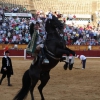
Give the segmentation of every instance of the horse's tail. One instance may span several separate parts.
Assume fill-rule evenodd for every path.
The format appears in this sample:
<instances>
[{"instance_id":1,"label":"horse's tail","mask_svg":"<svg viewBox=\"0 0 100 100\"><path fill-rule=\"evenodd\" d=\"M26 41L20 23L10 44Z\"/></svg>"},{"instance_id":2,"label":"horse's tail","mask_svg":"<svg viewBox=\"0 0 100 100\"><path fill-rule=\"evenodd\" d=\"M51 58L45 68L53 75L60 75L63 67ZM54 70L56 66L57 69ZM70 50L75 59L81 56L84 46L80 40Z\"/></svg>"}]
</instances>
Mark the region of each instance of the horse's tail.
<instances>
[{"instance_id":1,"label":"horse's tail","mask_svg":"<svg viewBox=\"0 0 100 100\"><path fill-rule=\"evenodd\" d=\"M27 95L28 94L31 83L31 80L29 74L29 70L27 70L24 74L22 80L22 87L18 93L14 98L13 100L23 100Z\"/></svg>"}]
</instances>

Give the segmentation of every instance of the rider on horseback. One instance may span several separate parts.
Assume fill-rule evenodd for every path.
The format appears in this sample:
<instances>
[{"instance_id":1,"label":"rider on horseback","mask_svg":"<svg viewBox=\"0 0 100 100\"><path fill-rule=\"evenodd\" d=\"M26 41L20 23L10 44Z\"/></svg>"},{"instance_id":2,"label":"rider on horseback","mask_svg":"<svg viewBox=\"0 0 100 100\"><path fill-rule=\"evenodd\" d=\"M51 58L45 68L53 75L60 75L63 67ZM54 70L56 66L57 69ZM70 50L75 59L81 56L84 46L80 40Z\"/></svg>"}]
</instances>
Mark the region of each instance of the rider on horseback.
<instances>
[{"instance_id":1,"label":"rider on horseback","mask_svg":"<svg viewBox=\"0 0 100 100\"><path fill-rule=\"evenodd\" d=\"M34 58L36 61L37 53L37 52L41 52L40 58L42 59L42 63L49 63L49 62L45 55L44 51L43 47L44 48L45 34L44 35L41 31L40 33L40 24L37 20L36 23L34 20L34 24L32 23L31 22L30 30L31 38L32 38L30 42L31 42L29 45L29 49L31 46L32 51L31 54L36 53L34 54L35 58ZM28 47L27 50L28 52ZM32 46L33 46L33 47L32 48Z\"/></svg>"}]
</instances>

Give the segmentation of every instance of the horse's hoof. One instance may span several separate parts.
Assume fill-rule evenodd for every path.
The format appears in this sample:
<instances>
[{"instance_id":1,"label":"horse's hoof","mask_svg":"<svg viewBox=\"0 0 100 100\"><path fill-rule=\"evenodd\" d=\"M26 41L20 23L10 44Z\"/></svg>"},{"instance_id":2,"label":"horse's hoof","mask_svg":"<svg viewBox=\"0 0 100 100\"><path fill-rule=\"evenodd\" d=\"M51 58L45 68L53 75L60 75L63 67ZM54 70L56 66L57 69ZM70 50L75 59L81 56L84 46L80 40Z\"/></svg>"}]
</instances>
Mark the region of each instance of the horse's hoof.
<instances>
[{"instance_id":1,"label":"horse's hoof","mask_svg":"<svg viewBox=\"0 0 100 100\"><path fill-rule=\"evenodd\" d=\"M63 67L65 71L66 69L67 71L68 66L68 62L66 62Z\"/></svg>"},{"instance_id":2,"label":"horse's hoof","mask_svg":"<svg viewBox=\"0 0 100 100\"><path fill-rule=\"evenodd\" d=\"M73 64L69 65L69 70L72 70L73 66Z\"/></svg>"},{"instance_id":3,"label":"horse's hoof","mask_svg":"<svg viewBox=\"0 0 100 100\"><path fill-rule=\"evenodd\" d=\"M67 70L67 68L66 64L63 66L64 70Z\"/></svg>"}]
</instances>

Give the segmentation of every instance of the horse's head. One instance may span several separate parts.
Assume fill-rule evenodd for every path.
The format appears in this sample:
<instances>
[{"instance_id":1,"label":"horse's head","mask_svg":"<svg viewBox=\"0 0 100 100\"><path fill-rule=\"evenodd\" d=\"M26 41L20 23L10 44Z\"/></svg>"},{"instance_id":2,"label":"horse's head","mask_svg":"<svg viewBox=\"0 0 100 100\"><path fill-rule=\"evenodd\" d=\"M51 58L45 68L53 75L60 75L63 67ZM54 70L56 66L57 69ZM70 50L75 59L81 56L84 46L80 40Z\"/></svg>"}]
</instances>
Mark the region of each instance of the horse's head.
<instances>
[{"instance_id":1,"label":"horse's head","mask_svg":"<svg viewBox=\"0 0 100 100\"><path fill-rule=\"evenodd\" d=\"M63 29L63 25L58 19L58 18L51 14L48 14L46 21L46 26L45 27L47 32L51 30L56 30L54 29L62 30Z\"/></svg>"},{"instance_id":2,"label":"horse's head","mask_svg":"<svg viewBox=\"0 0 100 100\"><path fill-rule=\"evenodd\" d=\"M60 45L65 47L66 44L65 43L63 35L63 29L64 25L61 23L62 22L58 20L58 18L51 14L48 14L45 25L45 27L47 34L47 40L49 38L50 39L54 39L56 42L57 40ZM61 35L62 35L62 36L61 37Z\"/></svg>"},{"instance_id":3,"label":"horse's head","mask_svg":"<svg viewBox=\"0 0 100 100\"><path fill-rule=\"evenodd\" d=\"M64 27L62 23L58 19L58 18L51 14L48 14L47 19L46 18L45 29L47 33L47 40L54 40L52 42L56 43L56 45L59 45L61 47L63 46L63 48L65 48L66 44L64 40L64 37L63 37L63 27ZM62 36L61 36L62 35ZM56 42L57 42L57 43Z\"/></svg>"}]
</instances>

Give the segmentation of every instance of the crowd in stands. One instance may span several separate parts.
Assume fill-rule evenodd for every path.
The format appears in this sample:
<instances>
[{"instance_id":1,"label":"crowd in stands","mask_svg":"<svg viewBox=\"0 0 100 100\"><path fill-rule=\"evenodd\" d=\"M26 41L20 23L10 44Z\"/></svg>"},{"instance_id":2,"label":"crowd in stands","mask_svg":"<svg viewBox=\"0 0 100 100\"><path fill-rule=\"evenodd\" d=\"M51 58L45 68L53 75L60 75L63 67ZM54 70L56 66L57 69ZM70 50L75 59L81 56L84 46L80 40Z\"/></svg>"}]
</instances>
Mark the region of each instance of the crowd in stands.
<instances>
[{"instance_id":1,"label":"crowd in stands","mask_svg":"<svg viewBox=\"0 0 100 100\"><path fill-rule=\"evenodd\" d=\"M100 45L100 27L97 27L93 26L93 27L89 25L80 26L72 25L74 26L66 25L65 26L64 30L65 34L64 37L66 41L66 44L69 45Z\"/></svg>"},{"instance_id":2,"label":"crowd in stands","mask_svg":"<svg viewBox=\"0 0 100 100\"><path fill-rule=\"evenodd\" d=\"M26 18L20 18L16 16L17 17L11 17L13 16L7 17L4 16L5 11L6 13L10 11L9 10L7 7L3 8L1 6L0 11L0 43L9 44L7 43L20 44L28 44L31 38L29 32L29 27L30 19ZM9 12L14 13L20 13L19 10L19 8L17 7L10 9L11 11ZM22 12L26 11L24 7L24 11Z\"/></svg>"},{"instance_id":3,"label":"crowd in stands","mask_svg":"<svg viewBox=\"0 0 100 100\"><path fill-rule=\"evenodd\" d=\"M20 7L16 6L18 7L12 7L14 8L6 6L4 7L2 7L3 11L3 12L8 13L21 13L24 12L22 13L30 12L24 7ZM1 8L0 8L0 9L1 9Z\"/></svg>"},{"instance_id":4,"label":"crowd in stands","mask_svg":"<svg viewBox=\"0 0 100 100\"><path fill-rule=\"evenodd\" d=\"M31 39L31 37L29 33L29 27L30 23L35 19L33 18L20 18L16 16L17 17L10 17L12 16L5 18L4 16L4 12L10 12L8 11L15 13L18 13L19 9L18 7L12 8L10 11L6 6L5 9L1 8L0 9L0 43L9 44L7 43L16 44L28 44ZM66 25L65 23L64 30L64 38L65 40L67 45L100 45L100 29L99 25L98 27L92 26L90 24L86 25L81 25L81 26L73 24L71 25ZM43 12L36 13L38 14L37 20L42 24L41 19L43 19L45 16ZM58 17L57 13L55 11L54 15ZM25 7L24 10L25 11L26 11ZM44 32L43 29L41 30ZM43 28L43 26L41 27Z\"/></svg>"}]
</instances>

